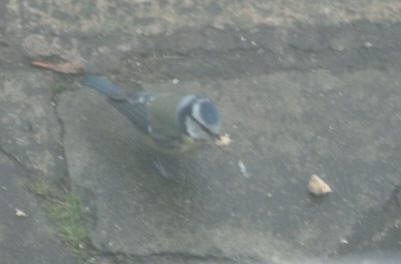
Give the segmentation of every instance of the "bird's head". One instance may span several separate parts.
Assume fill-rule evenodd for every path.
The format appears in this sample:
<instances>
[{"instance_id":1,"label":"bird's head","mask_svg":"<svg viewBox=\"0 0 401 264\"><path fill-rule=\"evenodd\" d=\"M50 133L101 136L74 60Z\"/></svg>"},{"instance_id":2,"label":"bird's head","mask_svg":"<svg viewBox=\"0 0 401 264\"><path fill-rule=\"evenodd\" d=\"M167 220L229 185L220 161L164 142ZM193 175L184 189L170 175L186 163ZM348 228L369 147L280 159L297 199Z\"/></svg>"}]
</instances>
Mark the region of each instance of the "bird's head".
<instances>
[{"instance_id":1,"label":"bird's head","mask_svg":"<svg viewBox=\"0 0 401 264\"><path fill-rule=\"evenodd\" d=\"M216 107L211 101L206 98L197 96L190 95L183 98L179 104L177 108L178 117L178 121L181 128L185 134L194 139L201 140L214 140L219 138L220 128L221 124L220 117L218 111Z\"/></svg>"}]
</instances>

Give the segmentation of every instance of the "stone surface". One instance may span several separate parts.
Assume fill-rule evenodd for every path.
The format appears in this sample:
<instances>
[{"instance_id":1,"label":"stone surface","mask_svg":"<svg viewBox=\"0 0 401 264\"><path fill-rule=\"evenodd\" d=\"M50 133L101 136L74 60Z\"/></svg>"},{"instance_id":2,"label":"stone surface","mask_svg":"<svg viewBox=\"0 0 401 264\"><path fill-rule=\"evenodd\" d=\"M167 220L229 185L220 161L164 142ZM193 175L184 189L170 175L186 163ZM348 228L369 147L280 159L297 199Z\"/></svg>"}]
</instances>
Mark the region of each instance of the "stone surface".
<instances>
[{"instance_id":1,"label":"stone surface","mask_svg":"<svg viewBox=\"0 0 401 264\"><path fill-rule=\"evenodd\" d=\"M39 264L52 264L57 263L74 264L78 262L71 250L65 247L57 238L51 226L43 213L41 206L31 194L27 193L25 186L26 171L2 153L0 153L0 180L1 184L0 195L0 209L1 213L0 234L0 254L3 263L16 264L26 263ZM16 209L22 210L27 216L16 216Z\"/></svg>"},{"instance_id":2,"label":"stone surface","mask_svg":"<svg viewBox=\"0 0 401 264\"><path fill-rule=\"evenodd\" d=\"M25 1L9 0L6 6L8 18L6 29L13 32L20 32L21 28L31 31L37 31L60 34L65 33L92 34L96 32L102 34L126 34L130 35L134 33L147 35L170 34L181 28L199 28L209 24L221 29L228 25L234 25L239 28L251 28L255 25L271 25L290 26L298 22L310 24L335 23L349 23L356 20L365 19L373 21L400 21L401 5L398 1L390 0L374 0L367 3L356 1L345 5L343 1L326 1L315 3L305 0L289 3L284 0L269 2L257 0L246 0L234 1L226 0L217 2L211 1L165 1L161 0L153 1L112 1L102 0L77 2L69 0L59 1L55 4L49 4L46 0Z\"/></svg>"},{"instance_id":3,"label":"stone surface","mask_svg":"<svg viewBox=\"0 0 401 264\"><path fill-rule=\"evenodd\" d=\"M0 72L0 116L2 127L0 130L0 145L3 151L7 152L21 164L25 167L30 170L32 175L38 175L43 176L54 182L61 180L64 176L65 172L65 162L63 159L63 150L60 138L61 130L53 107L51 103L53 95L56 85L51 75L39 71L33 72L22 69L13 71L5 69Z\"/></svg>"},{"instance_id":4,"label":"stone surface","mask_svg":"<svg viewBox=\"0 0 401 264\"><path fill-rule=\"evenodd\" d=\"M33 263L75 263L69 248L60 244L54 231L37 203L24 187L24 177L41 176L68 189L71 183L72 191L85 202L85 219L91 230L89 239L93 250L89 263L187 263L353 263L367 259L375 263L397 263L400 237L399 225L400 143L401 110L400 106L401 6L398 0L382 0L346 2L340 0L315 3L310 1L194 1L84 1L0 0L0 168L2 180L1 200L0 256L6 256L7 263L25 263L28 258ZM172 90L195 91L209 96L217 103L222 113L225 130L234 140L227 149L209 145L190 156L179 158L159 156L142 147L133 126L93 91L76 83L77 78L29 67L29 59L80 61L85 64L87 71L100 73L127 87L137 87L138 81L147 90ZM329 183L335 192L321 199L310 196L306 188L309 177L316 173ZM162 179L152 162L158 158L166 167L170 179ZM19 207L29 215L25 218L17 218L13 207ZM247 167L247 175L238 166L240 161Z\"/></svg>"},{"instance_id":5,"label":"stone surface","mask_svg":"<svg viewBox=\"0 0 401 264\"><path fill-rule=\"evenodd\" d=\"M94 244L101 250L137 255L144 255L185 252L195 256L223 256L228 258L245 257L265 260L289 258L296 253L307 256L324 256L335 254L343 239L348 237L364 212L382 204L390 195L399 180L398 153L399 146L395 144L400 132L400 110L397 105L401 95L399 88L400 78L398 72L383 72L369 70L339 75L334 75L326 71L314 71L310 73L283 73L231 81L210 82L201 86L197 83L186 83L158 85L145 85L145 89L162 90L188 90L214 94L213 87L219 87L218 97L213 98L220 107L224 121L224 127L234 140L229 148L223 150L210 146L189 157L178 159L171 169L173 182L163 180L152 166L152 158L142 152L133 126L103 99L88 88L62 95L58 110L66 128L65 143L72 182L78 193L83 193L96 215L96 222L91 237ZM322 175L335 191L328 197L321 199L309 196L306 187L309 177L314 173ZM236 164L241 159L252 176L244 178Z\"/></svg>"}]
</instances>

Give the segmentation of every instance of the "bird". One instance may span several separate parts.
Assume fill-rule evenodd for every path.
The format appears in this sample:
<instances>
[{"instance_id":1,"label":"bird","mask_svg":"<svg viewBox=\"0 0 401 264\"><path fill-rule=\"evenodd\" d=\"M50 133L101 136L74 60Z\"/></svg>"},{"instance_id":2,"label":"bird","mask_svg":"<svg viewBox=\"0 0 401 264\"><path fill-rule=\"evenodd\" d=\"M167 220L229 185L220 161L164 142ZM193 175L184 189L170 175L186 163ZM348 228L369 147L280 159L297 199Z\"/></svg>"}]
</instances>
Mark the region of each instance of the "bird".
<instances>
[{"instance_id":1,"label":"bird","mask_svg":"<svg viewBox=\"0 0 401 264\"><path fill-rule=\"evenodd\" d=\"M214 141L220 138L221 119L217 108L213 102L207 98L203 96L192 94L166 93L156 93L144 91L135 91L124 89L95 74L85 74L82 83L86 86L90 87L99 92L107 97L109 103L133 124L143 137L145 144L158 152L170 154L180 154L188 152L202 145L208 141Z\"/></svg>"}]
</instances>

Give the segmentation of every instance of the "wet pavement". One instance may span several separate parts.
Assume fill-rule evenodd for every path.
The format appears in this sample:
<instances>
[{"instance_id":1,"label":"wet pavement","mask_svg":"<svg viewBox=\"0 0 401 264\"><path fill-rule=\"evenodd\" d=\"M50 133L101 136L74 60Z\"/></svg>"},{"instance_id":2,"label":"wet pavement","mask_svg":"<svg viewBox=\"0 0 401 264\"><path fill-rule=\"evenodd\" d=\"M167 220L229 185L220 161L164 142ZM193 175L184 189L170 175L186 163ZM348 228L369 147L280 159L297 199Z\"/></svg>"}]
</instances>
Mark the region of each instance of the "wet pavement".
<instances>
[{"instance_id":1,"label":"wet pavement","mask_svg":"<svg viewBox=\"0 0 401 264\"><path fill-rule=\"evenodd\" d=\"M176 1L61 1L51 4L44 1L16 1L0 1L0 160L2 208L0 255L10 263L23 263L27 257L34 263L328 263L357 263L369 259L375 263L396 263L401 245L400 221L401 95L401 5L396 1L372 1L368 6L329 1L318 5L308 1L265 3L261 0L232 2ZM134 127L99 94L80 84L80 76L56 73L30 66L30 59L80 61L88 72L93 72L129 89L182 92L205 94L215 102L221 112L224 132L229 133L233 141L227 148L208 145L198 151L182 157L156 156L166 167L169 179L162 178L154 165L155 153L143 146ZM80 201L79 222L60 227L53 210L58 204L69 205L67 197ZM325 197L314 197L307 192L308 179L317 173L334 191ZM28 216L16 216L16 208L23 210ZM239 163L246 165L247 174L240 170Z\"/></svg>"}]
</instances>

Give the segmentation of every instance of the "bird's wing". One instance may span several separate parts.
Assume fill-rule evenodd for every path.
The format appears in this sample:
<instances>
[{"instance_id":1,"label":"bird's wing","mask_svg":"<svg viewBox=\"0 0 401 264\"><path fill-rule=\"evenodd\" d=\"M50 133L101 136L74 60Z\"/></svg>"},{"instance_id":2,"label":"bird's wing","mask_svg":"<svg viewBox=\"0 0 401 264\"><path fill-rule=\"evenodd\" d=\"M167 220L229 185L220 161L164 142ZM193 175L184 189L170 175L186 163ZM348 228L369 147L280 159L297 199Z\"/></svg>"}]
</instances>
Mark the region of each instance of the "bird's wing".
<instances>
[{"instance_id":1,"label":"bird's wing","mask_svg":"<svg viewBox=\"0 0 401 264\"><path fill-rule=\"evenodd\" d=\"M123 89L119 87L99 76L90 74L86 74L88 75L85 75L82 81L83 84L96 90L109 98L116 100L124 100L126 97L126 93Z\"/></svg>"},{"instance_id":2,"label":"bird's wing","mask_svg":"<svg viewBox=\"0 0 401 264\"><path fill-rule=\"evenodd\" d=\"M96 75L86 75L83 82L86 85L94 89L107 96L110 104L114 106L117 110L133 123L138 130L144 134L150 136L156 145L166 148L176 148L180 144L182 132L179 128L177 122L177 118L176 107L181 97L164 94L156 94L144 92L133 92L127 91Z\"/></svg>"},{"instance_id":3,"label":"bird's wing","mask_svg":"<svg viewBox=\"0 0 401 264\"><path fill-rule=\"evenodd\" d=\"M84 76L82 83L85 85L92 88L106 96L111 104L121 113L125 116L142 132L146 133L147 129L148 120L147 105L150 101L153 95L140 92L129 92L119 87L99 76L90 74Z\"/></svg>"},{"instance_id":4,"label":"bird's wing","mask_svg":"<svg viewBox=\"0 0 401 264\"><path fill-rule=\"evenodd\" d=\"M152 139L154 147L161 149L176 149L180 147L182 138L182 134L177 125L175 103L167 101L172 99L167 95L161 94L142 93L127 93L127 100L115 100L111 99L110 102L117 110L125 116L135 125L138 130Z\"/></svg>"},{"instance_id":5,"label":"bird's wing","mask_svg":"<svg viewBox=\"0 0 401 264\"><path fill-rule=\"evenodd\" d=\"M149 134L149 125L150 119L149 112L148 108L154 95L147 93L139 92L141 93L129 93L127 92L124 100L109 98L109 102L122 114L135 125L137 129L139 129L142 133Z\"/></svg>"}]
</instances>

